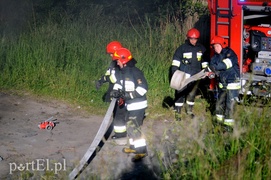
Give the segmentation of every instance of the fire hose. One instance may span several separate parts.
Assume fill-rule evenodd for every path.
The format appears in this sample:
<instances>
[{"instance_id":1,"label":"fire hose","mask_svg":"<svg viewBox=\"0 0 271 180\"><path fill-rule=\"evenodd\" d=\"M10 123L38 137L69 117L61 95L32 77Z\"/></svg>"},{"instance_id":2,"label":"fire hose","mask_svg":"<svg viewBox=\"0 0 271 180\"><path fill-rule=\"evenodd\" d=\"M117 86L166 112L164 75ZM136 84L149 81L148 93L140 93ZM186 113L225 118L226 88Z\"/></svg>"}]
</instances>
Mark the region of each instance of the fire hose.
<instances>
[{"instance_id":1,"label":"fire hose","mask_svg":"<svg viewBox=\"0 0 271 180\"><path fill-rule=\"evenodd\" d=\"M82 172L85 165L88 161L93 154L96 150L98 146L105 134L107 130L111 123L111 118L116 102L116 98L113 98L110 104L98 131L93 141L89 147L87 151L82 158L79 163L72 171L69 175L69 179L72 180L74 179Z\"/></svg>"},{"instance_id":2,"label":"fire hose","mask_svg":"<svg viewBox=\"0 0 271 180\"><path fill-rule=\"evenodd\" d=\"M194 81L196 81L200 79L202 79L206 77L206 70L203 70L196 74L188 78L184 77L186 76L186 73L182 71L178 70L176 70L171 79L170 83L170 87L176 90L181 91L185 89L188 84ZM210 79L214 78L215 74L212 72L208 72L208 75L207 75Z\"/></svg>"}]
</instances>

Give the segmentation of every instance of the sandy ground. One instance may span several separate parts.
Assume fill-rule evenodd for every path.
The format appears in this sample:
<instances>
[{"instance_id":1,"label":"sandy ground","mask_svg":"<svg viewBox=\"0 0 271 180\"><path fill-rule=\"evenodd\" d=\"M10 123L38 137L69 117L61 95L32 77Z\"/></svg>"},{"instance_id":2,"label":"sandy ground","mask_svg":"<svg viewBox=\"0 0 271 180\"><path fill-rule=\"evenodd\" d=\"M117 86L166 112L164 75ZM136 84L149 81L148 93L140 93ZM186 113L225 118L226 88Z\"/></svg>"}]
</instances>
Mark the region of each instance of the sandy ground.
<instances>
[{"instance_id":1,"label":"sandy ground","mask_svg":"<svg viewBox=\"0 0 271 180\"><path fill-rule=\"evenodd\" d=\"M56 179L67 179L69 173L81 159L90 145L98 130L103 119L103 116L97 116L85 112L81 109L55 100L48 100L40 98L34 98L29 95L13 95L4 93L0 93L0 170L0 175L1 179L19 179L17 178L29 179L51 179L52 177ZM159 163L154 149L158 147L163 148L161 141L165 127L165 123L170 123L166 120L161 121L144 121L143 130L152 142L151 144L156 144L157 147L149 147L149 155L140 162L132 163L131 160L132 155L128 155L121 152L123 146L116 145L110 138L102 144L99 152L97 151L96 155L80 175L77 179L84 179L92 177L96 177L99 179L158 179L160 170ZM39 123L51 117L54 117L59 123L50 131L38 128ZM111 135L109 130L107 135Z\"/></svg>"}]
</instances>

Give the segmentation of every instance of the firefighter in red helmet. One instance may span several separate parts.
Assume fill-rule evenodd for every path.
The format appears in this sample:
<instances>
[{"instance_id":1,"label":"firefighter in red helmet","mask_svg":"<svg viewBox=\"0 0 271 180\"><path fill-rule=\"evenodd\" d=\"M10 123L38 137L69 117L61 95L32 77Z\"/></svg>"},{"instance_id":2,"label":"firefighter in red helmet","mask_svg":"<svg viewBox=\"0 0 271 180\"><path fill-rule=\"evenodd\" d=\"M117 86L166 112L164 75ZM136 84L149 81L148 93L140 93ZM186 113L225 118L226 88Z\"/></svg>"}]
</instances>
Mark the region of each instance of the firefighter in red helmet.
<instances>
[{"instance_id":1,"label":"firefighter in red helmet","mask_svg":"<svg viewBox=\"0 0 271 180\"><path fill-rule=\"evenodd\" d=\"M189 29L186 35L187 39L186 39L185 43L178 47L174 53L171 68L171 75L173 75L176 70L179 70L185 72L187 78L191 77L199 72L203 69L207 67L208 62L204 62L203 56L205 55L206 49L203 45L198 42L198 40L200 37L200 32L195 28ZM198 80L187 85L185 89L181 91L175 91L175 102L174 106L175 112L175 117L177 121L181 121L181 110L186 102L186 112L192 119L194 116L193 110L194 102L199 82Z\"/></svg>"},{"instance_id":2,"label":"firefighter in red helmet","mask_svg":"<svg viewBox=\"0 0 271 180\"><path fill-rule=\"evenodd\" d=\"M132 56L131 52L125 48L120 48L114 53L113 58L117 63L120 69L116 75L117 80L115 84L111 93L111 96L119 99L123 99L125 103L126 114L121 118L125 119L127 128L127 135L128 133L130 147L124 148L122 152L129 153L135 153L135 155L132 159L132 161L137 161L147 156L147 148L146 141L142 134L141 128L145 114L145 110L147 107L147 101L146 94L148 90L148 85L146 80L142 71L135 66L137 62Z\"/></svg>"},{"instance_id":3,"label":"firefighter in red helmet","mask_svg":"<svg viewBox=\"0 0 271 180\"><path fill-rule=\"evenodd\" d=\"M112 59L111 63L106 72L97 82L96 80L96 86L97 90L100 88L103 83L109 82L109 86L107 92L104 97L105 102L110 102L111 100L110 93L113 89L113 87L117 80L115 75L118 70L119 72L119 68L116 61L114 61L113 55L118 49L122 48L122 44L120 42L116 41L111 41L106 47L106 53L110 55ZM126 140L127 135L126 128L126 123L124 119L123 121L123 115L125 115L125 108L123 104L119 103L115 105L113 116L113 128L114 134L110 137L119 145L126 145L127 143L127 138Z\"/></svg>"},{"instance_id":4,"label":"firefighter in red helmet","mask_svg":"<svg viewBox=\"0 0 271 180\"><path fill-rule=\"evenodd\" d=\"M106 102L110 102L110 93L116 80L114 76L116 69L117 66L116 61L114 61L112 60L109 67L108 68L106 72L100 79L95 82L96 88L98 91L103 84L108 82L109 84L108 90L104 96L104 101ZM109 43L108 44L106 47L106 53L110 55L111 57L111 59L113 55L116 50L122 47L122 45L120 42L116 41L113 41Z\"/></svg>"},{"instance_id":5,"label":"firefighter in red helmet","mask_svg":"<svg viewBox=\"0 0 271 180\"><path fill-rule=\"evenodd\" d=\"M235 53L231 48L227 47L227 43L225 42L224 37L216 36L212 38L210 43L215 53L210 62L210 68L217 76L217 80L219 85L218 92L218 98L216 104L216 120L222 123L228 127L234 126L233 112L234 106L239 100L238 95L239 97L240 81L240 72L237 55Z\"/></svg>"}]
</instances>

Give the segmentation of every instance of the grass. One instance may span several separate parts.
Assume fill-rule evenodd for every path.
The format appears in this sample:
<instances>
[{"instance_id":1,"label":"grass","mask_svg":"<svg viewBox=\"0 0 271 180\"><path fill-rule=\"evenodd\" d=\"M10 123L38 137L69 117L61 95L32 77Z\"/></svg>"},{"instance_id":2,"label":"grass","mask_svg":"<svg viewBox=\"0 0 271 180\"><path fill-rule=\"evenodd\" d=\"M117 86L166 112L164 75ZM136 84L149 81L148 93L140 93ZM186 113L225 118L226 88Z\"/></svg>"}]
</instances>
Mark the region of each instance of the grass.
<instances>
[{"instance_id":1,"label":"grass","mask_svg":"<svg viewBox=\"0 0 271 180\"><path fill-rule=\"evenodd\" d=\"M169 146L166 142L164 146L168 147L171 156L175 154L177 159L166 162L166 158L160 158L166 170L162 177L165 179L266 179L270 178L270 152L270 124L271 126L270 117L271 113L267 111L269 107L257 108L249 106L240 105L236 108L238 109L236 116L237 123L231 132L226 132L223 126L219 125L214 125L211 119L203 119L209 116L208 114L202 116L193 121L187 121L180 124L175 124L170 128L171 134L168 131L165 137L170 136L171 138L171 142ZM247 112L251 113L243 119L242 117Z\"/></svg>"},{"instance_id":2,"label":"grass","mask_svg":"<svg viewBox=\"0 0 271 180\"><path fill-rule=\"evenodd\" d=\"M138 62L138 67L143 70L149 84L148 99L149 106L148 111L148 119L153 120L174 118L169 104L164 103L165 99L173 97L174 91L169 88L168 70L171 64L171 58L177 46L183 42L184 38L171 23L165 24L159 28L152 28L147 21L145 25L128 27L121 24L117 26L113 23L104 21L98 21L83 23L79 21L71 23L67 22L59 25L48 23L28 33L22 34L13 40L2 38L0 46L0 84L1 90L26 91L36 95L46 96L68 101L96 114L104 114L108 106L101 99L107 88L105 84L98 92L95 88L94 81L104 74L111 60L105 53L105 45L112 40L119 40L126 47L130 49L133 55ZM237 123L232 133L225 133L222 126L213 124L211 114L205 109L210 105L203 99L199 98L196 103L195 112L200 118L189 123L173 124L172 128L165 132L163 143L168 141L165 137L173 137L172 142L168 149L178 155L177 162L165 161L164 157L161 152L156 153L160 160L163 179L267 179L271 178L270 149L271 144L270 137L270 113L268 107L257 108L249 106L239 105L236 110Z\"/></svg>"},{"instance_id":3,"label":"grass","mask_svg":"<svg viewBox=\"0 0 271 180\"><path fill-rule=\"evenodd\" d=\"M154 97L160 96L165 96L172 92L169 87L168 76L167 72L170 66L173 49L168 53L163 53L166 45L160 43L163 37L159 38L158 30L146 30L138 28L126 29L120 26L118 30L107 33L102 25L95 25L95 29L84 25L77 23L60 26L49 24L41 27L30 33L22 34L16 40L12 41L3 38L1 45L1 60L0 64L1 74L0 85L2 89L22 89L30 91L36 94L47 95L62 99L67 99L73 102L82 104L98 110L103 109L108 105L100 100L107 87L103 87L100 91L96 91L94 81L100 78L105 72L110 62L110 58L105 53L105 48L108 42L115 40L119 40L124 46L129 48L138 62L138 67L143 70L148 81L150 89L148 94L150 107L160 108L156 104L161 104L160 100ZM109 29L114 29L112 24L108 24ZM134 36L135 30L139 35ZM144 30L152 33L148 35Z\"/></svg>"}]
</instances>

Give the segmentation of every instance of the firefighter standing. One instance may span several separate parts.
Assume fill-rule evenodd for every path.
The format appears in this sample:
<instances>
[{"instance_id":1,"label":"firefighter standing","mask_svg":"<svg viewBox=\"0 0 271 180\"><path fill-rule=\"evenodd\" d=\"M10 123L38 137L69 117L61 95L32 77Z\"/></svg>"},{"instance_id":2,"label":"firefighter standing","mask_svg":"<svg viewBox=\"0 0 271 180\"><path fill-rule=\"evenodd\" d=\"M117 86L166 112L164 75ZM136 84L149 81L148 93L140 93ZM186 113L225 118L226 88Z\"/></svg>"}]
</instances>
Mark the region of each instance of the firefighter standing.
<instances>
[{"instance_id":1,"label":"firefighter standing","mask_svg":"<svg viewBox=\"0 0 271 180\"><path fill-rule=\"evenodd\" d=\"M119 99L119 102L122 98L125 103L126 115L123 116L123 119L125 119L127 128L127 133L129 137L130 148L124 148L122 152L129 153L135 153L135 155L132 159L132 161L136 161L141 159L147 155L147 150L146 141L142 135L141 131L141 127L145 114L145 110L147 107L147 101L146 94L148 90L148 85L146 80L142 71L135 66L136 60L132 58L131 52L125 48L120 48L114 53L113 57L117 62L118 66L120 67L120 71L116 75L117 81L114 85L113 90L111 93L111 96Z\"/></svg>"},{"instance_id":2,"label":"firefighter standing","mask_svg":"<svg viewBox=\"0 0 271 180\"><path fill-rule=\"evenodd\" d=\"M106 72L100 79L95 82L96 88L98 91L103 84L108 82L109 84L108 89L104 97L104 101L106 102L110 102L110 92L112 91L114 83L116 82L115 75L114 76L117 67L118 68L116 61L114 61L112 60L109 67L108 68ZM122 45L120 42L116 41L113 41L109 43L106 48L106 53L110 55L112 57L114 52L118 49L122 47Z\"/></svg>"},{"instance_id":3,"label":"firefighter standing","mask_svg":"<svg viewBox=\"0 0 271 180\"><path fill-rule=\"evenodd\" d=\"M115 75L117 71L121 71L117 64L117 61L114 61L113 55L116 50L120 48L122 48L122 44L117 41L113 41L108 44L106 48L106 52L111 56L112 60L109 67L106 72L105 75L100 78L100 80L96 81L96 89L98 90L104 83L109 82L109 86L106 94L105 95L105 102L110 102L111 100L110 93L113 89L113 87L117 80ZM110 137L115 140L116 143L120 145L124 145L127 143L126 140L127 135L126 128L126 123L123 117L125 114L125 109L124 105L117 104L114 109L113 122L113 127L114 133L115 134Z\"/></svg>"},{"instance_id":4,"label":"firefighter standing","mask_svg":"<svg viewBox=\"0 0 271 180\"><path fill-rule=\"evenodd\" d=\"M203 61L203 56L206 50L204 46L198 42L200 36L200 32L197 29L193 28L187 32L187 39L184 44L178 47L173 56L173 59L171 67L171 74L173 75L176 70L182 71L186 73L186 78L190 77L201 71L202 69L207 67L208 63ZM175 91L175 117L177 121L181 121L181 110L185 103L187 104L186 113L192 118L194 117L193 110L194 102L199 82L195 81L187 85L185 89L181 91Z\"/></svg>"},{"instance_id":5,"label":"firefighter standing","mask_svg":"<svg viewBox=\"0 0 271 180\"><path fill-rule=\"evenodd\" d=\"M218 98L216 104L216 117L217 121L222 123L228 126L234 126L233 112L235 103L239 100L238 98L240 86L240 71L237 56L233 50L228 47L223 37L216 36L211 40L211 44L215 52L214 56L211 58L210 65L210 69L216 73L219 85L218 94Z\"/></svg>"}]
</instances>

